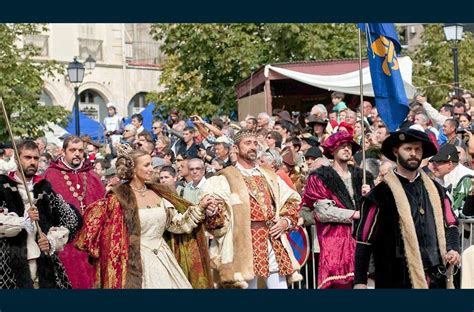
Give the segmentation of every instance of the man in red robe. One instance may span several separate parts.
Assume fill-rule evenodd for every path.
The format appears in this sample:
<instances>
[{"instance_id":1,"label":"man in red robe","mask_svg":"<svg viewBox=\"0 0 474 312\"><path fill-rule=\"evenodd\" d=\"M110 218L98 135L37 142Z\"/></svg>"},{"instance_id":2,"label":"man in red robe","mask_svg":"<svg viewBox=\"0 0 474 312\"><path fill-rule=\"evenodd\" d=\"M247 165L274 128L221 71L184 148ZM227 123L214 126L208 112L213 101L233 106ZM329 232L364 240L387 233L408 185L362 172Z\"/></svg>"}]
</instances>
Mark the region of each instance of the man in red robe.
<instances>
[{"instance_id":1,"label":"man in red robe","mask_svg":"<svg viewBox=\"0 0 474 312\"><path fill-rule=\"evenodd\" d=\"M66 202L76 207L82 216L87 206L105 196L105 189L100 179L94 171L90 162L84 158L84 143L81 138L74 136L69 136L64 140L63 147L63 156L56 161L51 163L50 167L45 172L45 177L51 184L55 192L63 197ZM94 269L88 262L88 258L87 254L74 248L73 243L66 245L65 249L59 255L69 277L73 288L91 288L93 284L93 279Z\"/></svg>"},{"instance_id":2,"label":"man in red robe","mask_svg":"<svg viewBox=\"0 0 474 312\"><path fill-rule=\"evenodd\" d=\"M359 219L359 213L362 196L370 190L369 185L373 185L373 176L367 172L367 185L363 185L363 173L362 169L349 166L348 163L352 155L361 148L353 139L352 135L345 132L337 132L326 139L323 145L325 156L334 160L332 166L323 166L312 172L308 178L302 201L304 206L314 209L314 214L318 239L320 246L320 255L318 269L318 288L352 288L352 283L354 276L354 259L356 243L352 236L352 224Z\"/></svg>"}]
</instances>

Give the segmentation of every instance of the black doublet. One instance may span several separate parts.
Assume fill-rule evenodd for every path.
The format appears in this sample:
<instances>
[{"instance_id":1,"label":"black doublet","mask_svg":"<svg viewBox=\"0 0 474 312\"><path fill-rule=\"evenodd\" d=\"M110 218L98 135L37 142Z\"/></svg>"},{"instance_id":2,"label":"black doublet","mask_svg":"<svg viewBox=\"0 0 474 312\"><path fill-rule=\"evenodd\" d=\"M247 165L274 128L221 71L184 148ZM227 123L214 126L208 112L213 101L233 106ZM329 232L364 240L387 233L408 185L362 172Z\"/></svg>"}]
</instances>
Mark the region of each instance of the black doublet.
<instances>
[{"instance_id":1,"label":"black doublet","mask_svg":"<svg viewBox=\"0 0 474 312\"><path fill-rule=\"evenodd\" d=\"M48 180L42 180L33 186L33 197L37 199L41 193L43 197L37 201L35 205L38 209L40 219L39 224L43 232L47 234L50 228L54 226L65 226L69 231L69 242L73 239L76 233L82 225L82 218L77 210L69 205L59 196L54 193ZM0 279L0 288L33 288L27 257L27 234L26 230L22 230L17 236L11 237L0 238ZM47 256L42 252L40 256L37 260L37 271L40 288L70 288L71 286L69 281L57 255ZM21 195L17 189L18 183L4 175L0 175L0 205L2 209L6 208L9 212L13 212L22 218L25 209Z\"/></svg>"}]
</instances>

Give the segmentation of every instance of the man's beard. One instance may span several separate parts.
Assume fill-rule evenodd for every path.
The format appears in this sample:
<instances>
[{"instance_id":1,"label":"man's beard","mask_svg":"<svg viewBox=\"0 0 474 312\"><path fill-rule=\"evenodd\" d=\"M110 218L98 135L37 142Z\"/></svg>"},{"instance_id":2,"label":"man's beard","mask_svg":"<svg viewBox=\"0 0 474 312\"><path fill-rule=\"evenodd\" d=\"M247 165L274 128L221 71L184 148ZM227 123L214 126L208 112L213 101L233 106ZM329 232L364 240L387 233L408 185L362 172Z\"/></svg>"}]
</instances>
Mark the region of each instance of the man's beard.
<instances>
[{"instance_id":1,"label":"man's beard","mask_svg":"<svg viewBox=\"0 0 474 312\"><path fill-rule=\"evenodd\" d=\"M411 171L415 171L420 167L422 160L420 159L415 158L405 159L400 156L397 156L397 162L405 169ZM416 160L416 164L414 163Z\"/></svg>"},{"instance_id":2,"label":"man's beard","mask_svg":"<svg viewBox=\"0 0 474 312\"><path fill-rule=\"evenodd\" d=\"M39 167L32 166L28 166L30 167L23 167L23 171L25 176L25 178L31 178L35 176L37 172L38 168Z\"/></svg>"},{"instance_id":3,"label":"man's beard","mask_svg":"<svg viewBox=\"0 0 474 312\"><path fill-rule=\"evenodd\" d=\"M255 162L257 158L257 152L255 151L249 151L245 154L241 152L238 153L239 158L249 162Z\"/></svg>"}]
</instances>

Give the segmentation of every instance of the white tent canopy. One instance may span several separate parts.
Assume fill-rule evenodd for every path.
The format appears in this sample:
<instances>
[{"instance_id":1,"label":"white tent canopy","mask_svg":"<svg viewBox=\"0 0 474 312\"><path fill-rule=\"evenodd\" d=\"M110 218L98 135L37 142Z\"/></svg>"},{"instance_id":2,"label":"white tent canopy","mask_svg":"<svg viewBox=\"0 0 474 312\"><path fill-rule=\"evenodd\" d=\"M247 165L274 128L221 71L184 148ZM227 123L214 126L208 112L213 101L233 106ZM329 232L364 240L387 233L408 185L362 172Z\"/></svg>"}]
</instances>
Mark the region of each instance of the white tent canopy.
<instances>
[{"instance_id":1,"label":"white tent canopy","mask_svg":"<svg viewBox=\"0 0 474 312\"><path fill-rule=\"evenodd\" d=\"M264 74L267 78L270 70L271 70L289 78L299 81L306 84L331 91L339 91L348 94L360 95L360 85L359 70L339 75L316 75L299 72L277 67L266 65ZM412 84L412 60L408 57L398 57L399 66L407 97L412 99L417 89ZM363 76L363 91L364 95L374 97L374 95L369 67L362 68Z\"/></svg>"},{"instance_id":2,"label":"white tent canopy","mask_svg":"<svg viewBox=\"0 0 474 312\"><path fill-rule=\"evenodd\" d=\"M57 125L50 122L48 122L48 126L44 128L45 132L45 136L48 142L49 143L53 143L57 145L62 146L62 142L59 138L64 135L69 134L68 131L61 127Z\"/></svg>"}]
</instances>

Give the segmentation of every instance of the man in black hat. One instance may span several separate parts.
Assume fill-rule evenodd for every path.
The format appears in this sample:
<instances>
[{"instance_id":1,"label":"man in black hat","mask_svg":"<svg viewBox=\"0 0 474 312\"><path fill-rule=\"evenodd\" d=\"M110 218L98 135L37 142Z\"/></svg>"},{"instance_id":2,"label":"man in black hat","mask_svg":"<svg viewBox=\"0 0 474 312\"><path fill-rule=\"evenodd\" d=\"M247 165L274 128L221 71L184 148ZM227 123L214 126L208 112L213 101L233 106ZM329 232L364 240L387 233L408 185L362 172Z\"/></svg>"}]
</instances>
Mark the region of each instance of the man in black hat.
<instances>
[{"instance_id":1,"label":"man in black hat","mask_svg":"<svg viewBox=\"0 0 474 312\"><path fill-rule=\"evenodd\" d=\"M312 147L318 147L320 144L318 138L307 133L306 133L301 136L301 147L300 151L304 153L305 153Z\"/></svg>"},{"instance_id":2,"label":"man in black hat","mask_svg":"<svg viewBox=\"0 0 474 312\"><path fill-rule=\"evenodd\" d=\"M312 147L304 154L306 161L306 163L310 172L314 170L315 170L323 165L327 165L330 163L328 162L323 161L328 159L324 158L321 149L318 147Z\"/></svg>"},{"instance_id":3,"label":"man in black hat","mask_svg":"<svg viewBox=\"0 0 474 312\"><path fill-rule=\"evenodd\" d=\"M329 120L326 118L317 117L313 115L309 115L311 116L308 116L306 124L309 128L309 132L310 132L317 138L320 143L323 143L328 136L329 136L329 132L327 131L327 127Z\"/></svg>"},{"instance_id":4,"label":"man in black hat","mask_svg":"<svg viewBox=\"0 0 474 312\"><path fill-rule=\"evenodd\" d=\"M449 144L445 144L440 149L438 153L429 160L433 165L433 173L438 178L441 185L447 189L453 204L453 210L457 217L459 216L464 206L466 200L471 192L473 186L472 182L472 178L474 178L474 170L468 168L459 163L459 156L457 148L453 145Z\"/></svg>"},{"instance_id":5,"label":"man in black hat","mask_svg":"<svg viewBox=\"0 0 474 312\"><path fill-rule=\"evenodd\" d=\"M421 160L436 154L436 148L425 133L414 129L405 129L392 134L382 143L382 153L388 158L396 163L396 168L388 172L384 177L384 181L377 185L363 200L359 223L355 234L357 242L355 258L355 269L354 288L366 288L370 256L373 255L375 267L375 288L453 288L452 275L456 273L457 266L460 262L457 220L452 210L451 205L442 187L427 176L420 168Z\"/></svg>"}]
</instances>

